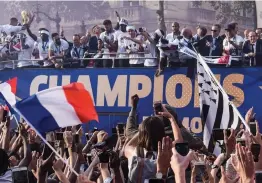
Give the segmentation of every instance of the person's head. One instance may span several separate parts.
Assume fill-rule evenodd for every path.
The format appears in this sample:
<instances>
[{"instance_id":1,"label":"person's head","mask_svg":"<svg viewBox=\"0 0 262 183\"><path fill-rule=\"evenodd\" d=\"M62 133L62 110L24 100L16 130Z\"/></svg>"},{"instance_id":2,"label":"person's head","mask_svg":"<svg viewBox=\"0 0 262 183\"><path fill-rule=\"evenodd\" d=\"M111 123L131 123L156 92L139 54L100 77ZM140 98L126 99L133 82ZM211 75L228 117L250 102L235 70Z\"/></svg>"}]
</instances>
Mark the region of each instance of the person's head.
<instances>
[{"instance_id":1,"label":"person's head","mask_svg":"<svg viewBox=\"0 0 262 183\"><path fill-rule=\"evenodd\" d=\"M172 25L172 31L174 32L178 32L180 27L178 22L173 22Z\"/></svg>"},{"instance_id":2,"label":"person's head","mask_svg":"<svg viewBox=\"0 0 262 183\"><path fill-rule=\"evenodd\" d=\"M61 45L61 42L60 37L58 33L54 33L50 36L52 36L52 40L54 41L56 45Z\"/></svg>"},{"instance_id":3,"label":"person's head","mask_svg":"<svg viewBox=\"0 0 262 183\"><path fill-rule=\"evenodd\" d=\"M0 148L0 166L1 164L0 169L0 176L4 174L5 174L6 170L7 171L9 167L9 160L8 155L5 150Z\"/></svg>"},{"instance_id":4,"label":"person's head","mask_svg":"<svg viewBox=\"0 0 262 183\"><path fill-rule=\"evenodd\" d=\"M133 26L127 26L127 28L126 29L130 36L132 38L136 37L135 27Z\"/></svg>"},{"instance_id":5,"label":"person's head","mask_svg":"<svg viewBox=\"0 0 262 183\"><path fill-rule=\"evenodd\" d=\"M248 37L249 39L251 44L257 43L256 42L258 38L257 34L255 33L257 32L252 31L250 32L249 33Z\"/></svg>"},{"instance_id":6,"label":"person's head","mask_svg":"<svg viewBox=\"0 0 262 183\"><path fill-rule=\"evenodd\" d=\"M92 29L93 34L98 35L102 34L101 33L101 28L97 25L95 25Z\"/></svg>"},{"instance_id":7,"label":"person's head","mask_svg":"<svg viewBox=\"0 0 262 183\"><path fill-rule=\"evenodd\" d=\"M257 28L255 32L256 32L256 33L259 38L262 32L262 28Z\"/></svg>"},{"instance_id":8,"label":"person's head","mask_svg":"<svg viewBox=\"0 0 262 183\"><path fill-rule=\"evenodd\" d=\"M139 126L138 137L138 146L142 147L149 151L157 151L158 143L158 142L162 140L163 137L165 137L164 123L157 117L155 116L154 116L146 118Z\"/></svg>"},{"instance_id":9,"label":"person's head","mask_svg":"<svg viewBox=\"0 0 262 183\"><path fill-rule=\"evenodd\" d=\"M13 16L10 20L10 25L15 26L19 25L18 24L18 19L14 17Z\"/></svg>"},{"instance_id":10,"label":"person's head","mask_svg":"<svg viewBox=\"0 0 262 183\"><path fill-rule=\"evenodd\" d=\"M197 29L197 35L200 37L204 37L207 33L207 29L205 27L201 26L200 25Z\"/></svg>"},{"instance_id":11,"label":"person's head","mask_svg":"<svg viewBox=\"0 0 262 183\"><path fill-rule=\"evenodd\" d=\"M234 30L236 30L236 26L235 23L230 23L232 24L228 24L226 28L227 29L225 29L229 36L230 37L234 37L236 35L236 31Z\"/></svg>"},{"instance_id":12,"label":"person's head","mask_svg":"<svg viewBox=\"0 0 262 183\"><path fill-rule=\"evenodd\" d=\"M249 36L249 32L250 32L247 28L244 32L244 36L247 40Z\"/></svg>"},{"instance_id":13,"label":"person's head","mask_svg":"<svg viewBox=\"0 0 262 183\"><path fill-rule=\"evenodd\" d=\"M73 37L73 42L74 46L80 46L81 45L80 40L80 35L78 34L74 34Z\"/></svg>"},{"instance_id":14,"label":"person's head","mask_svg":"<svg viewBox=\"0 0 262 183\"><path fill-rule=\"evenodd\" d=\"M43 42L44 41L48 41L49 37L50 34L48 30L44 28L40 28L39 31L40 36Z\"/></svg>"},{"instance_id":15,"label":"person's head","mask_svg":"<svg viewBox=\"0 0 262 183\"><path fill-rule=\"evenodd\" d=\"M187 28L183 28L185 29L182 29L182 33L181 33L183 37L187 39L191 39L192 37L192 33L191 29Z\"/></svg>"},{"instance_id":16,"label":"person's head","mask_svg":"<svg viewBox=\"0 0 262 183\"><path fill-rule=\"evenodd\" d=\"M238 23L234 22L231 23L235 26L235 30L234 28L235 32L235 34L237 34L239 29L238 28Z\"/></svg>"},{"instance_id":17,"label":"person's head","mask_svg":"<svg viewBox=\"0 0 262 183\"><path fill-rule=\"evenodd\" d=\"M128 25L128 21L124 19L121 19L119 23L120 29L122 32L126 32L126 28Z\"/></svg>"},{"instance_id":18,"label":"person's head","mask_svg":"<svg viewBox=\"0 0 262 183\"><path fill-rule=\"evenodd\" d=\"M88 42L88 38L86 36L82 36L80 39L80 44L82 45L86 45Z\"/></svg>"},{"instance_id":19,"label":"person's head","mask_svg":"<svg viewBox=\"0 0 262 183\"><path fill-rule=\"evenodd\" d=\"M110 32L112 29L112 22L109 20L104 20L103 24L106 32Z\"/></svg>"},{"instance_id":20,"label":"person's head","mask_svg":"<svg viewBox=\"0 0 262 183\"><path fill-rule=\"evenodd\" d=\"M221 28L222 27L218 24L214 24L211 29L211 31L212 37L216 37L219 36Z\"/></svg>"}]
</instances>

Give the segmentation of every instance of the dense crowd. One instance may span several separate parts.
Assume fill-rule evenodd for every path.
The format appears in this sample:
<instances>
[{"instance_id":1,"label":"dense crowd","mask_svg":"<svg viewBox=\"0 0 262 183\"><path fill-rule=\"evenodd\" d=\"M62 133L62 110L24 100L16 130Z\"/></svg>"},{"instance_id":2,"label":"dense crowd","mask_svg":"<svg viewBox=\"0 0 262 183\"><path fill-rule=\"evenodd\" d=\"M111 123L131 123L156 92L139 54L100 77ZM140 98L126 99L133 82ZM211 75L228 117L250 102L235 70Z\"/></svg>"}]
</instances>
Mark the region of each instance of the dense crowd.
<instances>
[{"instance_id":1,"label":"dense crowd","mask_svg":"<svg viewBox=\"0 0 262 183\"><path fill-rule=\"evenodd\" d=\"M234 182L246 183L261 182L262 161L260 149L262 142L258 124L256 121L256 131L252 130L252 135L246 129L228 130L222 130L221 137L214 137L214 139L224 141L221 143L222 153L217 156L207 150L200 138L195 136L180 123L179 117L175 110L170 106L155 102L153 107L155 115L144 119L139 126L136 117L138 110L139 97L135 94L131 99L131 111L125 124L118 123L112 130L112 135L101 129L89 129L88 133L84 133L83 127L79 126L66 127L52 132L47 133L45 139L56 151L63 159L59 158L26 122L22 120L19 124L17 128L12 129L10 126L10 117L3 106L0 109L0 117L1 123L0 134L0 183L25 183L42 182L83 183L100 182L109 183L113 182L120 183L128 182L137 183L161 183L168 182L184 183L188 182L193 183L201 182L210 183L230 183ZM254 110L252 107L246 114L245 119L251 126L254 120Z\"/></svg>"},{"instance_id":2,"label":"dense crowd","mask_svg":"<svg viewBox=\"0 0 262 183\"><path fill-rule=\"evenodd\" d=\"M244 30L244 38L240 36L237 23L229 23L223 32L220 24L214 24L211 29L211 33L208 32L206 27L200 26L196 28L196 35L192 35L193 30L184 27L180 32L180 27L178 22L172 23L172 33L166 34L163 30L159 29L150 34L145 27L138 28L129 24L127 20L121 19L118 14L118 22L114 28L110 20L105 20L102 26L96 25L85 35L79 34L75 34L70 42L62 28L61 33L50 33L46 28L40 28L38 34L31 33L31 24L19 25L17 18L11 18L10 24L1 26L2 37L1 46L1 68L42 67L54 68L69 67L77 68L96 67L128 67L159 67L159 75L165 66L175 67L186 66L192 64L192 58L178 51L178 47L185 46L192 50L197 51L203 56L208 57L220 57L224 55L230 55L234 57L232 65L243 66L261 66L262 62L260 62L262 53L261 38L261 28L254 30ZM6 60L18 60L15 65L11 62Z\"/></svg>"}]
</instances>

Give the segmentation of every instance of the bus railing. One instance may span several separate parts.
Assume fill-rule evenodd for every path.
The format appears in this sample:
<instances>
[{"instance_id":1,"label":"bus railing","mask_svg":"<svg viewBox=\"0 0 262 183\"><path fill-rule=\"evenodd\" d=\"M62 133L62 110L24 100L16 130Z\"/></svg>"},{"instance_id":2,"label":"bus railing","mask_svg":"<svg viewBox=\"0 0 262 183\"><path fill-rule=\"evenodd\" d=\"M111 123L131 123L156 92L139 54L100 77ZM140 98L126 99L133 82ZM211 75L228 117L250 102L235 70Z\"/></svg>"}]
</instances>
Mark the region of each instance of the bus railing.
<instances>
[{"instance_id":1,"label":"bus railing","mask_svg":"<svg viewBox=\"0 0 262 183\"><path fill-rule=\"evenodd\" d=\"M90 60L94 61L105 60L112 60L112 68L116 68L115 67L116 60L126 60L128 61L130 59L157 59L157 57L136 57L132 58L126 57L118 57L114 56L114 57L111 55L120 55L129 54L127 53L103 53L103 55L109 55L109 57L105 58L69 58L59 59L63 61L60 63L64 66L75 64L79 63L79 61L86 61ZM10 60L0 61L0 69L6 69L4 68L13 69L19 68L21 67L16 67L18 62L22 62L20 61L27 62L31 62L33 67L34 66L41 68L46 68L38 64L40 62L46 61L42 59L24 59L20 60ZM244 57L242 56L232 56L232 58L240 59L244 59ZM220 58L220 56L204 56L207 58ZM167 63L167 67L170 67L170 62L172 62L168 60ZM137 54L147 54L144 52L137 52L139 53L134 53ZM178 57L178 62L179 62L183 63L180 61L185 59L179 59ZM12 68L10 68L10 64L12 64ZM8 67L4 64L9 64ZM98 53L93 53L96 54Z\"/></svg>"}]
</instances>

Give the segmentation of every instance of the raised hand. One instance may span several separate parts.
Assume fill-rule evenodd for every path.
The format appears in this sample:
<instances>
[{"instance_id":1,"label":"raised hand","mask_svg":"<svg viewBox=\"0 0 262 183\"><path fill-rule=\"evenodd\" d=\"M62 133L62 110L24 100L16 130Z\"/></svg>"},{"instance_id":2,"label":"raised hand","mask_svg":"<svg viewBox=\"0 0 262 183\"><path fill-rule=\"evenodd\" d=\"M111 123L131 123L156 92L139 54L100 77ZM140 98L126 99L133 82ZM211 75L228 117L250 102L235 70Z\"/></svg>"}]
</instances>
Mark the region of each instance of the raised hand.
<instances>
[{"instance_id":1,"label":"raised hand","mask_svg":"<svg viewBox=\"0 0 262 183\"><path fill-rule=\"evenodd\" d=\"M137 105L139 101L139 96L136 94L132 96L131 99L131 106L136 109L137 107Z\"/></svg>"},{"instance_id":2,"label":"raised hand","mask_svg":"<svg viewBox=\"0 0 262 183\"><path fill-rule=\"evenodd\" d=\"M73 141L73 136L71 131L65 131L63 135L64 137L65 143L68 148L72 147Z\"/></svg>"},{"instance_id":3,"label":"raised hand","mask_svg":"<svg viewBox=\"0 0 262 183\"><path fill-rule=\"evenodd\" d=\"M236 131L233 129L231 129L231 133L229 137L227 136L227 132L228 131L224 130L224 141L226 149L226 156L229 157L230 155L234 150L236 143Z\"/></svg>"},{"instance_id":4,"label":"raised hand","mask_svg":"<svg viewBox=\"0 0 262 183\"><path fill-rule=\"evenodd\" d=\"M253 183L254 179L255 171L255 164L253 158L253 156L251 152L248 148L244 147L239 144L237 144L236 147L236 153L237 154L233 155L233 159L232 164L234 168L238 173L240 177L242 182L249 183Z\"/></svg>"},{"instance_id":5,"label":"raised hand","mask_svg":"<svg viewBox=\"0 0 262 183\"><path fill-rule=\"evenodd\" d=\"M233 180L229 179L226 175L226 174L225 170L223 166L221 166L221 174L222 176L219 182L220 183L237 183L239 181L239 177L238 177Z\"/></svg>"},{"instance_id":6,"label":"raised hand","mask_svg":"<svg viewBox=\"0 0 262 183\"><path fill-rule=\"evenodd\" d=\"M159 172L163 174L164 176L167 172L169 167L170 167L170 163L172 155L172 140L167 136L168 137L163 137L162 142L158 142L158 147L157 164L157 172Z\"/></svg>"},{"instance_id":7,"label":"raised hand","mask_svg":"<svg viewBox=\"0 0 262 183\"><path fill-rule=\"evenodd\" d=\"M54 171L62 171L64 167L64 165L63 161L59 159L60 160L58 160L53 163L53 167L52 167Z\"/></svg>"}]
</instances>

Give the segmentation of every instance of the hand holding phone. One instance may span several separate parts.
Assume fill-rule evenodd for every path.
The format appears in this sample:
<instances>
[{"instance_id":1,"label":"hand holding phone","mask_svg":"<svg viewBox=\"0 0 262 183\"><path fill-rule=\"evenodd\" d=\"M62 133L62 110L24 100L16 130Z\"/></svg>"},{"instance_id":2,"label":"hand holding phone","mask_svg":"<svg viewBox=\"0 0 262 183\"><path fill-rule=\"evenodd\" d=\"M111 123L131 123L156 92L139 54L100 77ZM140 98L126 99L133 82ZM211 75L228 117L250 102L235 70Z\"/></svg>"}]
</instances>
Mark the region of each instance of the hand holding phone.
<instances>
[{"instance_id":1,"label":"hand holding phone","mask_svg":"<svg viewBox=\"0 0 262 183\"><path fill-rule=\"evenodd\" d=\"M253 136L256 136L257 130L257 126L256 122L250 122L249 125L250 126L250 130Z\"/></svg>"},{"instance_id":2,"label":"hand holding phone","mask_svg":"<svg viewBox=\"0 0 262 183\"><path fill-rule=\"evenodd\" d=\"M153 105L154 109L155 115L157 115L161 112L163 112L163 109L161 101L156 101L158 102L154 102L154 107Z\"/></svg>"},{"instance_id":3,"label":"hand holding phone","mask_svg":"<svg viewBox=\"0 0 262 183\"><path fill-rule=\"evenodd\" d=\"M189 152L189 148L188 143L176 143L175 146L176 151L182 156L186 156Z\"/></svg>"}]
</instances>

